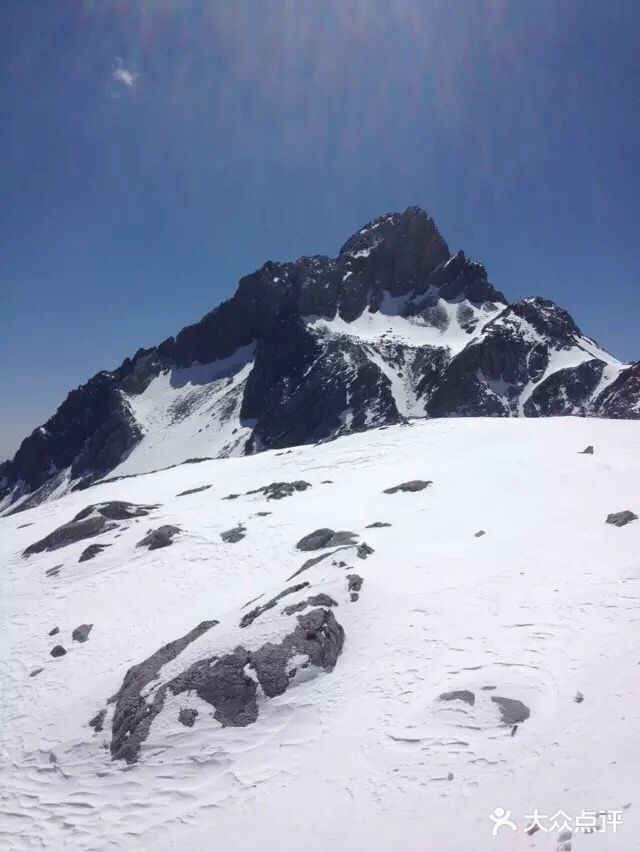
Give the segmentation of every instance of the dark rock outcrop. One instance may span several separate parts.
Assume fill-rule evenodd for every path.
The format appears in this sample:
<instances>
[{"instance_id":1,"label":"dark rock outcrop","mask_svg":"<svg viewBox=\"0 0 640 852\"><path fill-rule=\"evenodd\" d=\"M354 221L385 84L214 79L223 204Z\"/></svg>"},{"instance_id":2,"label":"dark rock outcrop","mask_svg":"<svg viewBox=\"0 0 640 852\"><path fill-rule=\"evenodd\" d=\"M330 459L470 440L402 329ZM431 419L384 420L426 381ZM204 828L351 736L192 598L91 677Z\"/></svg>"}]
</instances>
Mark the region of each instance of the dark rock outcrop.
<instances>
[{"instance_id":1,"label":"dark rock outcrop","mask_svg":"<svg viewBox=\"0 0 640 852\"><path fill-rule=\"evenodd\" d=\"M275 482L257 489L252 490L247 492L248 495L257 494L263 494L267 500L279 500L292 495L297 492L301 492L306 490L311 487L311 483L301 480L290 482Z\"/></svg>"},{"instance_id":2,"label":"dark rock outcrop","mask_svg":"<svg viewBox=\"0 0 640 852\"><path fill-rule=\"evenodd\" d=\"M496 696L492 696L490 700L499 706L502 722L506 725L510 725L519 724L529 718L530 714L530 710L524 703L519 700L515 699Z\"/></svg>"},{"instance_id":3,"label":"dark rock outcrop","mask_svg":"<svg viewBox=\"0 0 640 852\"><path fill-rule=\"evenodd\" d=\"M149 551L169 546L173 543L173 538L182 531L177 527L172 525L163 525L154 530L149 530L147 534L137 543L136 547L146 547Z\"/></svg>"},{"instance_id":4,"label":"dark rock outcrop","mask_svg":"<svg viewBox=\"0 0 640 852\"><path fill-rule=\"evenodd\" d=\"M153 510L158 507L154 505L137 505L122 501L113 501L105 503L93 504L80 511L70 522L59 527L39 541L27 547L23 553L25 557L45 551L52 551L69 545L81 540L105 533L117 527L117 522L148 515ZM83 554L80 559L92 558Z\"/></svg>"},{"instance_id":5,"label":"dark rock outcrop","mask_svg":"<svg viewBox=\"0 0 640 852\"><path fill-rule=\"evenodd\" d=\"M223 542L228 543L236 543L242 540L246 535L246 529L241 523L234 528L220 533L220 536Z\"/></svg>"},{"instance_id":6,"label":"dark rock outcrop","mask_svg":"<svg viewBox=\"0 0 640 852\"><path fill-rule=\"evenodd\" d=\"M85 548L79 558L78 562L81 563L92 559L104 550L105 548L111 546L108 544L104 544L94 543Z\"/></svg>"},{"instance_id":7,"label":"dark rock outcrop","mask_svg":"<svg viewBox=\"0 0 640 852\"><path fill-rule=\"evenodd\" d=\"M475 694L469 690L458 690L444 693L439 696L440 701L454 701L458 700L473 706L475 703Z\"/></svg>"},{"instance_id":8,"label":"dark rock outcrop","mask_svg":"<svg viewBox=\"0 0 640 852\"><path fill-rule=\"evenodd\" d=\"M167 694L195 693L214 708L214 718L225 727L245 727L258 719L258 684L267 698L282 694L291 684L291 659L297 655L306 655L309 664L330 672L334 667L344 644L344 631L331 611L319 608L299 616L296 628L278 643L267 643L252 653L241 647L221 656L215 656L198 661L166 683L160 685L152 695L143 698L142 693L167 661L174 659L189 644L218 622L204 622L184 637L166 645L145 661L129 670L119 691L111 700L116 703L112 726L111 752L113 759L123 759L130 763L135 762L153 721L163 708ZM255 671L255 678L246 673L247 666Z\"/></svg>"},{"instance_id":9,"label":"dark rock outcrop","mask_svg":"<svg viewBox=\"0 0 640 852\"><path fill-rule=\"evenodd\" d=\"M207 490L211 488L211 485L205 485L189 489L188 489L178 493L176 496L179 497L186 496L202 492Z\"/></svg>"},{"instance_id":10,"label":"dark rock outcrop","mask_svg":"<svg viewBox=\"0 0 640 852\"><path fill-rule=\"evenodd\" d=\"M178 656L188 645L217 624L215 620L203 622L182 637L165 645L141 663L134 666L128 670L118 693L110 699L109 703L116 702L112 725L111 753L114 758L121 758L130 763L137 759L141 744L147 736L151 723L161 708L162 703L154 701L148 704L142 695L143 690L159 673L164 665Z\"/></svg>"},{"instance_id":11,"label":"dark rock outcrop","mask_svg":"<svg viewBox=\"0 0 640 852\"><path fill-rule=\"evenodd\" d=\"M630 510L623 510L623 511L612 513L607 516L606 523L620 527L624 526L632 521L637 520L638 516Z\"/></svg>"},{"instance_id":12,"label":"dark rock outcrop","mask_svg":"<svg viewBox=\"0 0 640 852\"><path fill-rule=\"evenodd\" d=\"M67 651L64 647L60 645L56 645L50 650L50 655L55 658L60 657L66 655Z\"/></svg>"},{"instance_id":13,"label":"dark rock outcrop","mask_svg":"<svg viewBox=\"0 0 640 852\"><path fill-rule=\"evenodd\" d=\"M187 727L193 727L194 724L198 715L198 710L191 708L181 708L179 712L178 720L182 724Z\"/></svg>"},{"instance_id":14,"label":"dark rock outcrop","mask_svg":"<svg viewBox=\"0 0 640 852\"><path fill-rule=\"evenodd\" d=\"M73 630L72 635L72 639L81 643L83 643L87 641L93 626L92 624L82 624Z\"/></svg>"},{"instance_id":15,"label":"dark rock outcrop","mask_svg":"<svg viewBox=\"0 0 640 852\"><path fill-rule=\"evenodd\" d=\"M287 588L261 606L259 606L242 616L239 626L242 628L246 628L265 612L275 607L280 600L285 597L296 593L309 586L309 582L303 582Z\"/></svg>"},{"instance_id":16,"label":"dark rock outcrop","mask_svg":"<svg viewBox=\"0 0 640 852\"><path fill-rule=\"evenodd\" d=\"M305 536L297 542L296 548L303 551L310 551L344 545L351 545L355 543L356 534L348 531L335 531L329 528L320 528Z\"/></svg>"},{"instance_id":17,"label":"dark rock outcrop","mask_svg":"<svg viewBox=\"0 0 640 852\"><path fill-rule=\"evenodd\" d=\"M65 547L78 541L108 532L116 527L116 523L108 522L100 514L81 520L74 520L59 527L51 533L28 547L23 551L23 556L27 557L45 551L52 551Z\"/></svg>"},{"instance_id":18,"label":"dark rock outcrop","mask_svg":"<svg viewBox=\"0 0 640 852\"><path fill-rule=\"evenodd\" d=\"M394 494L400 492L406 492L413 493L423 490L432 484L432 481L416 480L413 480L385 489L383 493L388 494Z\"/></svg>"}]
</instances>

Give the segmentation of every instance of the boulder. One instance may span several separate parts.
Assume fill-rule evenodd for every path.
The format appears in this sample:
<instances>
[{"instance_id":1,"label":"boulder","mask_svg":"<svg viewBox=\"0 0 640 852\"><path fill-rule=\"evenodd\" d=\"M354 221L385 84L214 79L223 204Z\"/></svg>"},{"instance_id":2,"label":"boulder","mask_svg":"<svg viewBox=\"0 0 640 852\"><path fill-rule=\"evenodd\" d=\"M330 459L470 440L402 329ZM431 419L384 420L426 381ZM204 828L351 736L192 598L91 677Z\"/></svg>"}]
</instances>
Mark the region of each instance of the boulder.
<instances>
[{"instance_id":1,"label":"boulder","mask_svg":"<svg viewBox=\"0 0 640 852\"><path fill-rule=\"evenodd\" d=\"M300 539L296 544L296 548L303 551L313 551L330 547L355 544L356 534L348 531L335 531L329 528L319 528Z\"/></svg>"},{"instance_id":2,"label":"boulder","mask_svg":"<svg viewBox=\"0 0 640 852\"><path fill-rule=\"evenodd\" d=\"M92 629L93 625L91 624L82 624L73 630L72 635L72 639L81 643L86 642Z\"/></svg>"},{"instance_id":3,"label":"boulder","mask_svg":"<svg viewBox=\"0 0 640 852\"><path fill-rule=\"evenodd\" d=\"M629 510L623 510L623 511L612 513L607 516L606 523L620 527L621 527L639 518L636 514Z\"/></svg>"},{"instance_id":4,"label":"boulder","mask_svg":"<svg viewBox=\"0 0 640 852\"><path fill-rule=\"evenodd\" d=\"M163 525L154 530L149 530L146 536L137 543L136 547L146 547L150 551L168 546L173 543L173 538L181 532L180 528L172 525Z\"/></svg>"},{"instance_id":5,"label":"boulder","mask_svg":"<svg viewBox=\"0 0 640 852\"><path fill-rule=\"evenodd\" d=\"M64 647L60 645L55 645L50 652L50 655L55 658L60 657L66 655L67 651Z\"/></svg>"},{"instance_id":6,"label":"boulder","mask_svg":"<svg viewBox=\"0 0 640 852\"><path fill-rule=\"evenodd\" d=\"M400 492L407 492L412 493L422 491L430 485L433 484L432 481L416 480L412 480L407 482L385 489L383 493L388 494L394 494Z\"/></svg>"},{"instance_id":7,"label":"boulder","mask_svg":"<svg viewBox=\"0 0 640 852\"><path fill-rule=\"evenodd\" d=\"M226 543L236 543L242 540L246 534L246 528L242 524L236 525L236 527L224 532L220 533L221 539Z\"/></svg>"}]
</instances>

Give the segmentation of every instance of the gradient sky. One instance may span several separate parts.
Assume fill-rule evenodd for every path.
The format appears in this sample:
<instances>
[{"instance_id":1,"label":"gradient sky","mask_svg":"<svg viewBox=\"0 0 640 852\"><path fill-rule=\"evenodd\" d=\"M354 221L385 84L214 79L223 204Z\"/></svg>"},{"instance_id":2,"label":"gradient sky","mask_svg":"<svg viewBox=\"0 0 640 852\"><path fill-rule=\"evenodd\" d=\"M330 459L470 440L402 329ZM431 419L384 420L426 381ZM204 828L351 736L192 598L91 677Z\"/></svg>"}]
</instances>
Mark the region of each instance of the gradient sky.
<instances>
[{"instance_id":1,"label":"gradient sky","mask_svg":"<svg viewBox=\"0 0 640 852\"><path fill-rule=\"evenodd\" d=\"M238 279L270 258L284 260L311 253L335 254L347 237L374 216L418 203L434 217L450 246L484 263L494 284L511 298L542 294L566 306L585 331L623 359L640 359L640 2L629 0L224 0L127 0L2 0L0 7L0 213L0 458L14 452L21 438L50 415L70 390L99 370L113 368L136 349L162 341L233 293Z\"/></svg>"}]
</instances>

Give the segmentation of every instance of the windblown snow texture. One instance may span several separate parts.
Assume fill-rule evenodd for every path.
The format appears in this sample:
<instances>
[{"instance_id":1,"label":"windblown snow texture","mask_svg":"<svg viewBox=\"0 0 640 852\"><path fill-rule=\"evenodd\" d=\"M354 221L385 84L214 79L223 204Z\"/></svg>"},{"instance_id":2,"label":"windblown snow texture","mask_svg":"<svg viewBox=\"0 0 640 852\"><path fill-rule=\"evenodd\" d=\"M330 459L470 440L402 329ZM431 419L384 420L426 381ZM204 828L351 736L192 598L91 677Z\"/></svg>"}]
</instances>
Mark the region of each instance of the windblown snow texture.
<instances>
[{"instance_id":1,"label":"windblown snow texture","mask_svg":"<svg viewBox=\"0 0 640 852\"><path fill-rule=\"evenodd\" d=\"M621 813L618 829L572 837L573 852L637 852L640 829L640 688L637 650L640 591L640 446L638 421L567 417L424 420L341 437L327 444L178 466L146 476L121 478L0 519L2 720L0 774L1 847L12 852L31 850L198 852L210 848L239 851L303 849L307 852L386 852L390 849L495 852L566 852L565 828L551 829L553 815L563 811L573 821L583 810ZM492 835L491 813L507 808L518 830ZM137 546L152 530L171 530L170 546ZM546 814L545 831L527 835L527 814ZM241 540L223 540L222 532L243 528ZM91 544L101 544L91 559L79 560Z\"/></svg>"},{"instance_id":2,"label":"windblown snow texture","mask_svg":"<svg viewBox=\"0 0 640 852\"><path fill-rule=\"evenodd\" d=\"M544 298L530 298L510 305L489 281L483 265L468 260L462 251L452 254L433 221L423 210L411 207L402 214L387 214L369 223L345 243L337 257L314 256L287 263L269 263L241 280L234 296L200 320L154 348L139 351L114 371L102 372L71 393L50 420L24 440L13 460L0 465L0 509L18 510L108 476L138 474L203 457L224 457L323 441L342 434L395 423L414 417L587 415L618 418L640 418L640 364L623 365L580 332L568 313Z\"/></svg>"}]
</instances>

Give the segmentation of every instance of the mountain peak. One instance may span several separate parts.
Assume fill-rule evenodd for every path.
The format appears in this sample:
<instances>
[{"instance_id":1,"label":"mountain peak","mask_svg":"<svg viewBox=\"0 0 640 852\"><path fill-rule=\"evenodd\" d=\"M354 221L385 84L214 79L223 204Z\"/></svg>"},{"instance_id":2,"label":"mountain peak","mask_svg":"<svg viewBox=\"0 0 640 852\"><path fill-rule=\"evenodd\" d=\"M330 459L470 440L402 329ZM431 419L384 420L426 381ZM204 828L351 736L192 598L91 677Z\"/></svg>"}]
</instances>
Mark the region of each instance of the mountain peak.
<instances>
[{"instance_id":1,"label":"mountain peak","mask_svg":"<svg viewBox=\"0 0 640 852\"><path fill-rule=\"evenodd\" d=\"M287 262L267 261L260 269L242 278L235 295L155 348L140 350L113 372L102 371L68 396L52 418L23 441L13 460L0 466L0 509L21 510L72 488L85 487L106 475L131 475L205 456L221 457L326 440L344 433L402 421L409 417L466 416L530 416L569 414L640 418L640 386L637 368L627 368L583 335L567 311L537 296L508 305L506 297L491 284L483 264L468 259L462 250L452 255L433 218L414 205L401 213L388 213L370 221L344 243L336 259L318 255Z\"/></svg>"}]
</instances>

